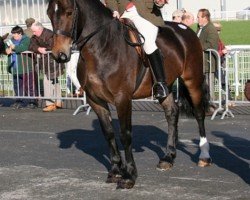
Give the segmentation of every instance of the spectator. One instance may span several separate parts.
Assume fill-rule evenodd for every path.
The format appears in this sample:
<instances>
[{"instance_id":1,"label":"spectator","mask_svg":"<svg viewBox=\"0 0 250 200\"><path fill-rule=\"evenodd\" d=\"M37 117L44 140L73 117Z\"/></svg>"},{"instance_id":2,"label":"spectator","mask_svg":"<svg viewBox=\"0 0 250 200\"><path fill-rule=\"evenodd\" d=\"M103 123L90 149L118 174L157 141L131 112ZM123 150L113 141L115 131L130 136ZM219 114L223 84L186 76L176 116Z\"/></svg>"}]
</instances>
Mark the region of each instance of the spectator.
<instances>
[{"instance_id":1,"label":"spectator","mask_svg":"<svg viewBox=\"0 0 250 200\"><path fill-rule=\"evenodd\" d=\"M52 31L48 29L43 27L43 25L39 22L34 22L31 27L33 34L29 48L29 50L34 52L41 56L45 59L39 59L39 66L43 68L44 70L44 96L47 97L55 97L55 99L46 100L46 106L43 110L44 112L48 112L56 110L58 108L62 108L61 93L61 88L57 78L61 75L62 75L64 65L59 66L52 58L48 53L52 48L53 44L53 33Z\"/></svg>"},{"instance_id":2,"label":"spectator","mask_svg":"<svg viewBox=\"0 0 250 200\"><path fill-rule=\"evenodd\" d=\"M33 33L31 29L31 25L35 22L35 19L31 18L27 18L25 21L26 25L27 28L24 30L24 34L28 36L30 39L32 37Z\"/></svg>"},{"instance_id":3,"label":"spectator","mask_svg":"<svg viewBox=\"0 0 250 200\"><path fill-rule=\"evenodd\" d=\"M214 77L216 69L216 56L213 54L208 53L210 52L206 52L206 50L211 49L218 50L219 36L216 29L211 21L210 17L210 13L209 10L205 9L200 9L198 12L197 18L198 22L197 36L198 36L201 42L202 48L204 52L205 56L204 57L204 70L206 77L207 82L208 80L208 85L211 85L210 90L211 101L212 100L214 100ZM211 106L210 111L212 112L214 106L211 102ZM210 55L212 56L210 60ZM211 65L211 70L210 68Z\"/></svg>"},{"instance_id":4,"label":"spectator","mask_svg":"<svg viewBox=\"0 0 250 200\"><path fill-rule=\"evenodd\" d=\"M74 85L76 89L73 96L76 97L83 97L83 94L84 92L81 86L77 77L77 65L79 57L79 53L78 51L74 51L71 55L71 59L70 60L66 65L66 69L67 85L68 93L70 93L72 86L71 82L73 82Z\"/></svg>"},{"instance_id":5,"label":"spectator","mask_svg":"<svg viewBox=\"0 0 250 200\"><path fill-rule=\"evenodd\" d=\"M32 60L28 54L21 54L22 52L27 51L30 44L30 39L24 33L22 27L16 26L11 30L12 38L6 42L6 53L8 56L8 71L13 74L13 78L14 92L16 96L31 96L35 97L37 92L36 87L36 77L32 70ZM24 100L20 99L13 104L13 107L17 108L21 108L25 106ZM34 99L29 101L27 106L30 108L34 108L37 107L37 101Z\"/></svg>"},{"instance_id":6,"label":"spectator","mask_svg":"<svg viewBox=\"0 0 250 200\"><path fill-rule=\"evenodd\" d=\"M135 25L138 30L144 37L144 41L143 48L146 53L150 63L151 71L155 79L153 87L153 96L157 99L162 99L167 97L169 93L168 88L166 82L167 76L165 76L163 65L163 60L159 49L156 43L156 40L158 32L158 26L162 25L163 27L164 22L161 16L160 8L166 4L169 0L158 0L150 1L146 0L140 1L118 0L106 0L107 5L113 12L113 17L118 18L129 18ZM121 12L123 14L120 16Z\"/></svg>"},{"instance_id":7,"label":"spectator","mask_svg":"<svg viewBox=\"0 0 250 200\"><path fill-rule=\"evenodd\" d=\"M172 14L172 21L175 22L180 23L182 21L182 17L184 13L184 10L175 10Z\"/></svg>"},{"instance_id":8,"label":"spectator","mask_svg":"<svg viewBox=\"0 0 250 200\"><path fill-rule=\"evenodd\" d=\"M221 70L221 80L222 88L225 92L226 90L225 73L226 63L226 59L225 57L228 52L222 40L219 38L218 48L218 52L221 60L221 67L225 70ZM215 27L219 35L221 33L222 27L220 23L218 22L214 22L213 24ZM232 100L232 98L229 85L228 86L228 99L231 100ZM218 71L216 71L215 75L217 79L218 77ZM230 103L229 106L234 106L234 104L232 103ZM225 102L224 100L223 103Z\"/></svg>"},{"instance_id":9,"label":"spectator","mask_svg":"<svg viewBox=\"0 0 250 200\"><path fill-rule=\"evenodd\" d=\"M194 23L194 18L193 14L189 12L185 12L182 16L181 18L181 22L187 26L189 27L193 25Z\"/></svg>"}]
</instances>

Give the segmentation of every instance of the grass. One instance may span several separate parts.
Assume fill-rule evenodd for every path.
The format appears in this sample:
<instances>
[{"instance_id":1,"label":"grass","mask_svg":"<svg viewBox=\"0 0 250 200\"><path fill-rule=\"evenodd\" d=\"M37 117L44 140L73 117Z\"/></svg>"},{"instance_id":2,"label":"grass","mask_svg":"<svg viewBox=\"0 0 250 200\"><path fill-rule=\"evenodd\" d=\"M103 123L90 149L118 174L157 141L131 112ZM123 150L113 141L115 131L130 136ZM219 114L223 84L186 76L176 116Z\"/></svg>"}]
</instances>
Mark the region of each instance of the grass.
<instances>
[{"instance_id":1,"label":"grass","mask_svg":"<svg viewBox=\"0 0 250 200\"><path fill-rule=\"evenodd\" d=\"M220 21L220 22L222 26L222 30L220 34L220 37L225 44L226 45L250 45L250 35L249 37L250 29L250 22L249 20L245 20L243 21ZM192 26L192 29L196 31L197 24L196 24Z\"/></svg>"}]
</instances>

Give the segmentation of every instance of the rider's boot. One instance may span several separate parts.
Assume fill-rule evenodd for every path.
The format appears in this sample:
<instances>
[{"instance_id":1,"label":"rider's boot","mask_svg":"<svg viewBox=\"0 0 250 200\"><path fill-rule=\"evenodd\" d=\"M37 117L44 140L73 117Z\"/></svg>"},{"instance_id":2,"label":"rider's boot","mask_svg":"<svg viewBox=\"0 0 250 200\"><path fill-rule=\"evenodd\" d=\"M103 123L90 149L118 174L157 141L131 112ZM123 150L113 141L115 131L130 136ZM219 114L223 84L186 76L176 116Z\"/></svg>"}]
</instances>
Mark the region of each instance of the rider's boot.
<instances>
[{"instance_id":1,"label":"rider's boot","mask_svg":"<svg viewBox=\"0 0 250 200\"><path fill-rule=\"evenodd\" d=\"M153 53L148 55L148 56L151 66L152 71L156 80L153 87L153 94L156 99L162 99L168 96L169 93L167 85L165 81L165 76L163 66L163 62L162 57L158 48Z\"/></svg>"}]
</instances>

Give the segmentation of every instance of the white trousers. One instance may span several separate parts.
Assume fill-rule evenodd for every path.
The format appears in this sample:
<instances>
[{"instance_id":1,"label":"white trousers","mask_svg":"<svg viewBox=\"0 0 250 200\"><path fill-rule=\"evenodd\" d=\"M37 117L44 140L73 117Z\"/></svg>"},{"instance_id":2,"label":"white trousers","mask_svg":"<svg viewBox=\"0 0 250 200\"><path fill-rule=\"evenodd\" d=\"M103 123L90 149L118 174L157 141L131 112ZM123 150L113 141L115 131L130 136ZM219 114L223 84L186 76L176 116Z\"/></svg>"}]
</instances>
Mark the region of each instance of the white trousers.
<instances>
[{"instance_id":1,"label":"white trousers","mask_svg":"<svg viewBox=\"0 0 250 200\"><path fill-rule=\"evenodd\" d=\"M143 36L145 40L144 43L143 47L146 53L147 54L151 54L159 47L157 47L155 42L157 37L158 31L158 27L154 25L150 22L139 15L136 9L134 9L130 11L125 11L121 17L122 18L129 18L135 25L138 30Z\"/></svg>"},{"instance_id":2,"label":"white trousers","mask_svg":"<svg viewBox=\"0 0 250 200\"><path fill-rule=\"evenodd\" d=\"M46 106L52 105L53 104L57 102L57 103L61 103L61 99L60 99L62 96L61 92L61 88L60 83L58 83L52 84L52 81L48 79L48 78L45 74L44 76L44 97L47 97L48 99L45 104L46 104ZM53 99L50 99L51 98Z\"/></svg>"},{"instance_id":3,"label":"white trousers","mask_svg":"<svg viewBox=\"0 0 250 200\"><path fill-rule=\"evenodd\" d=\"M76 88L76 90L79 90L81 86L77 77L77 65L80 53L79 52L75 52L73 53L72 53L70 61L66 63L66 74L70 79L73 83Z\"/></svg>"}]
</instances>

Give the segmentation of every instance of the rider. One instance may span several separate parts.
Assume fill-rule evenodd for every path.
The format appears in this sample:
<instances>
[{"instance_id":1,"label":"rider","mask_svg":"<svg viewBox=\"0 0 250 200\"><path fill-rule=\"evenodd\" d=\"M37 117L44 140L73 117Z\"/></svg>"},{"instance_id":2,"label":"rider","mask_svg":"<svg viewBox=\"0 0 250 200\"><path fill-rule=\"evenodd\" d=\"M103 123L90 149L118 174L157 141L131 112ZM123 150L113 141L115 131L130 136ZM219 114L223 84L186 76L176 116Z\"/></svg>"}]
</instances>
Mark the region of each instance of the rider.
<instances>
[{"instance_id":1,"label":"rider","mask_svg":"<svg viewBox=\"0 0 250 200\"><path fill-rule=\"evenodd\" d=\"M145 39L143 47L149 59L151 66L152 71L156 80L156 82L153 87L154 98L160 99L165 98L169 94L166 82L166 78L164 74L163 61L161 54L155 42L157 37L158 31L158 26L163 26L164 22L161 17L160 8L164 6L169 0L151 0L153 1L145 0L106 0L106 5L113 10L113 16L117 18L129 18L135 25L139 32L143 35ZM120 13L124 13L121 15L120 17ZM140 14L139 16L138 11Z\"/></svg>"}]
</instances>

